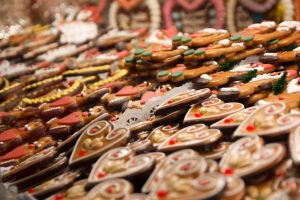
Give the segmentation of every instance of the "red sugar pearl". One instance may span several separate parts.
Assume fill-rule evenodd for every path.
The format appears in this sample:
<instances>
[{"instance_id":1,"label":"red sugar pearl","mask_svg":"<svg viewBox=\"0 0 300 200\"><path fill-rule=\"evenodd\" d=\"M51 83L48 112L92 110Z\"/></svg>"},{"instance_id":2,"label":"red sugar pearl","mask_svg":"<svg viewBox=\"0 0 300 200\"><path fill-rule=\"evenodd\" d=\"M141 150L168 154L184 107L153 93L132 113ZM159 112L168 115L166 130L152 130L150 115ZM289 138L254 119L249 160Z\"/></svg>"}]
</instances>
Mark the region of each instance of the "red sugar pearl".
<instances>
[{"instance_id":1,"label":"red sugar pearl","mask_svg":"<svg viewBox=\"0 0 300 200\"><path fill-rule=\"evenodd\" d=\"M200 112L197 112L193 115L198 118L202 116Z\"/></svg>"},{"instance_id":2,"label":"red sugar pearl","mask_svg":"<svg viewBox=\"0 0 300 200\"><path fill-rule=\"evenodd\" d=\"M246 130L250 132L255 130L256 127L254 126L256 125L250 124L246 127Z\"/></svg>"},{"instance_id":3,"label":"red sugar pearl","mask_svg":"<svg viewBox=\"0 0 300 200\"><path fill-rule=\"evenodd\" d=\"M35 189L34 188L30 188L26 191L29 193L31 193L35 192Z\"/></svg>"},{"instance_id":4,"label":"red sugar pearl","mask_svg":"<svg viewBox=\"0 0 300 200\"><path fill-rule=\"evenodd\" d=\"M167 103L170 104L174 102L173 98L172 100L171 98L170 101L169 99Z\"/></svg>"},{"instance_id":5,"label":"red sugar pearl","mask_svg":"<svg viewBox=\"0 0 300 200\"><path fill-rule=\"evenodd\" d=\"M104 172L99 172L97 175L98 178L102 178L106 176L106 173Z\"/></svg>"},{"instance_id":6,"label":"red sugar pearl","mask_svg":"<svg viewBox=\"0 0 300 200\"><path fill-rule=\"evenodd\" d=\"M80 151L79 149L78 156L81 156L79 157L86 155L87 152L85 150L81 149Z\"/></svg>"},{"instance_id":7,"label":"red sugar pearl","mask_svg":"<svg viewBox=\"0 0 300 200\"><path fill-rule=\"evenodd\" d=\"M168 141L169 145L173 145L176 144L177 140L176 142L176 139L171 139L170 141L169 139L169 143Z\"/></svg>"},{"instance_id":8,"label":"red sugar pearl","mask_svg":"<svg viewBox=\"0 0 300 200\"><path fill-rule=\"evenodd\" d=\"M233 119L231 118L226 118L224 121L224 123L229 124L227 123L232 123L233 121Z\"/></svg>"},{"instance_id":9,"label":"red sugar pearl","mask_svg":"<svg viewBox=\"0 0 300 200\"><path fill-rule=\"evenodd\" d=\"M230 168L228 168L224 170L223 174L228 176L234 174L234 169Z\"/></svg>"},{"instance_id":10,"label":"red sugar pearl","mask_svg":"<svg viewBox=\"0 0 300 200\"><path fill-rule=\"evenodd\" d=\"M157 191L157 197L160 198L166 198L168 195L168 191L164 190L161 190Z\"/></svg>"},{"instance_id":11,"label":"red sugar pearl","mask_svg":"<svg viewBox=\"0 0 300 200\"><path fill-rule=\"evenodd\" d=\"M284 100L284 96L279 96L278 99L280 100Z\"/></svg>"},{"instance_id":12,"label":"red sugar pearl","mask_svg":"<svg viewBox=\"0 0 300 200\"><path fill-rule=\"evenodd\" d=\"M63 200L64 198L65 197L61 194L56 194L58 195L55 195L54 199L57 200Z\"/></svg>"}]
</instances>

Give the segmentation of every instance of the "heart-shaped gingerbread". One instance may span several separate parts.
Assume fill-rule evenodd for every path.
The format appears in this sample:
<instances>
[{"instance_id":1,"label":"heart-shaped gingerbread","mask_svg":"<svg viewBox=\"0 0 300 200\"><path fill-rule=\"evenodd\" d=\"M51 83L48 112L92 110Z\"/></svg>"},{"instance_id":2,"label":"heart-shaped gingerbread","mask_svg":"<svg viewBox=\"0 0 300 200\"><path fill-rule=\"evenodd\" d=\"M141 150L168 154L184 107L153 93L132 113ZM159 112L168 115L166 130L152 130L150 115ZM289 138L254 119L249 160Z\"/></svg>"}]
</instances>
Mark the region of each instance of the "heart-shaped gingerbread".
<instances>
[{"instance_id":1,"label":"heart-shaped gingerbread","mask_svg":"<svg viewBox=\"0 0 300 200\"><path fill-rule=\"evenodd\" d=\"M211 93L209 89L207 88L203 89L197 90L192 89L182 92L173 96L162 103L157 107L155 111L155 115L164 115L168 113L172 112L185 107L189 107L191 105L207 98L211 95Z\"/></svg>"},{"instance_id":2,"label":"heart-shaped gingerbread","mask_svg":"<svg viewBox=\"0 0 300 200\"><path fill-rule=\"evenodd\" d=\"M92 161L100 156L107 151L113 148L118 147L126 143L130 135L130 131L126 128L119 128L111 131L111 125L106 121L98 121L89 126L83 133L78 140L73 151L69 161L70 166L90 161Z\"/></svg>"},{"instance_id":3,"label":"heart-shaped gingerbread","mask_svg":"<svg viewBox=\"0 0 300 200\"><path fill-rule=\"evenodd\" d=\"M280 102L275 102L263 106L258 109L248 116L240 125L232 135L236 137L253 135L266 136L275 136L289 133L290 131L300 123L300 114L292 113L288 113L289 110L285 104Z\"/></svg>"},{"instance_id":4,"label":"heart-shaped gingerbread","mask_svg":"<svg viewBox=\"0 0 300 200\"><path fill-rule=\"evenodd\" d=\"M176 166L179 161L190 158L200 158L199 154L195 151L191 149L185 149L173 153L168 156L161 161L159 165L156 165L156 167L149 178L148 179L145 183L142 189L142 192L147 193L153 189L161 180L164 175L171 169ZM206 169L207 164L203 158L200 163L203 164L204 168Z\"/></svg>"},{"instance_id":5,"label":"heart-shaped gingerbread","mask_svg":"<svg viewBox=\"0 0 300 200\"><path fill-rule=\"evenodd\" d=\"M205 168L202 164L201 158L191 158L180 161L176 166L169 170L166 174L153 190L149 193L149 199L156 200L164 199L168 200L179 199L214 199L224 191L226 184L226 180L223 174L215 172L209 173L205 173Z\"/></svg>"},{"instance_id":6,"label":"heart-shaped gingerbread","mask_svg":"<svg viewBox=\"0 0 300 200\"><path fill-rule=\"evenodd\" d=\"M184 123L186 124L190 124L202 122L206 122L215 121L223 118L231 114L239 111L243 109L244 109L244 105L240 103L235 102L225 103L219 99L217 98L212 98L204 101L191 107L189 111L187 113L184 119Z\"/></svg>"},{"instance_id":7,"label":"heart-shaped gingerbread","mask_svg":"<svg viewBox=\"0 0 300 200\"><path fill-rule=\"evenodd\" d=\"M286 149L282 144L278 143L271 143L264 145L264 141L258 136L247 136L249 137L244 137L238 140L232 144L224 155L219 164L221 171L225 173L229 171L233 174L235 174L241 177L250 177L264 172L273 168L282 161L286 154Z\"/></svg>"},{"instance_id":8,"label":"heart-shaped gingerbread","mask_svg":"<svg viewBox=\"0 0 300 200\"><path fill-rule=\"evenodd\" d=\"M239 126L248 116L259 108L259 106L254 106L247 108L240 111L232 114L226 117L225 118L218 121L210 126L212 128L223 129L230 128L234 128Z\"/></svg>"},{"instance_id":9,"label":"heart-shaped gingerbread","mask_svg":"<svg viewBox=\"0 0 300 200\"><path fill-rule=\"evenodd\" d=\"M138 6L142 1L143 0L117 0L121 7L127 11L129 11Z\"/></svg>"},{"instance_id":10,"label":"heart-shaped gingerbread","mask_svg":"<svg viewBox=\"0 0 300 200\"><path fill-rule=\"evenodd\" d=\"M118 178L115 179L107 180L99 184L92 189L87 195L84 199L86 200L105 199L124 199L130 194L133 192L133 187L131 183L124 179L116 179Z\"/></svg>"},{"instance_id":11,"label":"heart-shaped gingerbread","mask_svg":"<svg viewBox=\"0 0 300 200\"><path fill-rule=\"evenodd\" d=\"M217 129L209 129L203 124L196 124L182 129L172 136L170 137L158 146L158 151L171 151L192 147L197 147L206 145L211 144L217 141L222 135L222 133Z\"/></svg>"},{"instance_id":12,"label":"heart-shaped gingerbread","mask_svg":"<svg viewBox=\"0 0 300 200\"><path fill-rule=\"evenodd\" d=\"M156 148L163 142L171 136L175 134L175 133L179 131L179 124L168 124L170 125L166 125L160 126L153 130L150 134L147 139L151 142L153 147Z\"/></svg>"},{"instance_id":13,"label":"heart-shaped gingerbread","mask_svg":"<svg viewBox=\"0 0 300 200\"><path fill-rule=\"evenodd\" d=\"M126 147L118 147L120 148L115 148L107 152L100 157L94 166L89 176L88 181L88 185L93 185L105 180L113 178L132 177L147 172L153 168L155 161L152 156L146 154L142 154L135 156L134 152L130 148Z\"/></svg>"}]
</instances>

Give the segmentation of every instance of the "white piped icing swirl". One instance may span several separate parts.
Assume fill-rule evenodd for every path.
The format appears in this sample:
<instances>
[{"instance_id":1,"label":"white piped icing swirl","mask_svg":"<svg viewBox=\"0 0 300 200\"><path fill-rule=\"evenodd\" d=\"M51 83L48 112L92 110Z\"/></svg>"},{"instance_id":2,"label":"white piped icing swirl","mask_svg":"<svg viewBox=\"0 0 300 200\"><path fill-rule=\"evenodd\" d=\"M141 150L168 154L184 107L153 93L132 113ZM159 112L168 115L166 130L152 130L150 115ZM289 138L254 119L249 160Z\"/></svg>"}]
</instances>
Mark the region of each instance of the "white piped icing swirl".
<instances>
[{"instance_id":1,"label":"white piped icing swirl","mask_svg":"<svg viewBox=\"0 0 300 200\"><path fill-rule=\"evenodd\" d=\"M292 80L291 80L287 86L287 93L295 93L300 92L300 90L299 79L297 78Z\"/></svg>"},{"instance_id":2,"label":"white piped icing swirl","mask_svg":"<svg viewBox=\"0 0 300 200\"><path fill-rule=\"evenodd\" d=\"M204 74L199 77L206 80L212 80L212 77L207 74Z\"/></svg>"}]
</instances>

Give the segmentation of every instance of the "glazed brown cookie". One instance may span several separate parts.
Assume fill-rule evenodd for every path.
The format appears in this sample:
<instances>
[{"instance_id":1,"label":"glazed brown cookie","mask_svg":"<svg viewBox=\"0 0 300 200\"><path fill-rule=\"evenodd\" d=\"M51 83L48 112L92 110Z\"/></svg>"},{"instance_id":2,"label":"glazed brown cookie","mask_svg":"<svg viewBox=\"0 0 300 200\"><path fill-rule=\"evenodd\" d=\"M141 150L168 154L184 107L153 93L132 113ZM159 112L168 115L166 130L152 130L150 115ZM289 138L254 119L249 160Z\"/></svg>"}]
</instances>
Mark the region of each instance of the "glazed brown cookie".
<instances>
[{"instance_id":1,"label":"glazed brown cookie","mask_svg":"<svg viewBox=\"0 0 300 200\"><path fill-rule=\"evenodd\" d=\"M251 113L239 126L233 134L234 137L246 136L253 135L264 136L269 137L281 135L289 133L291 130L299 124L298 119L300 118L300 114L296 114L288 113L289 109L284 103L278 102L274 102L276 103L271 103L263 106Z\"/></svg>"},{"instance_id":2,"label":"glazed brown cookie","mask_svg":"<svg viewBox=\"0 0 300 200\"><path fill-rule=\"evenodd\" d=\"M251 136L245 137L238 140L231 145L226 153L221 160L219 165L222 172L231 171L235 174L241 177L248 177L260 174L264 172L273 168L283 159L286 153L285 147L281 144L277 143L270 143L265 145L263 140L257 136Z\"/></svg>"},{"instance_id":3,"label":"glazed brown cookie","mask_svg":"<svg viewBox=\"0 0 300 200\"><path fill-rule=\"evenodd\" d=\"M111 130L111 126L108 122L104 121L100 121L94 123L88 127L88 129L84 132L82 134L78 140L73 151L69 161L70 166L86 163L94 160L104 153L109 150L120 146L126 143L130 136L130 131L126 128L122 128Z\"/></svg>"},{"instance_id":4,"label":"glazed brown cookie","mask_svg":"<svg viewBox=\"0 0 300 200\"><path fill-rule=\"evenodd\" d=\"M184 123L187 124L203 122L210 122L218 120L230 115L231 114L239 111L243 109L244 109L244 105L240 103L234 102L229 103L225 103L219 99L215 98L211 98L204 101L198 104L193 105L187 113L184 119Z\"/></svg>"}]
</instances>

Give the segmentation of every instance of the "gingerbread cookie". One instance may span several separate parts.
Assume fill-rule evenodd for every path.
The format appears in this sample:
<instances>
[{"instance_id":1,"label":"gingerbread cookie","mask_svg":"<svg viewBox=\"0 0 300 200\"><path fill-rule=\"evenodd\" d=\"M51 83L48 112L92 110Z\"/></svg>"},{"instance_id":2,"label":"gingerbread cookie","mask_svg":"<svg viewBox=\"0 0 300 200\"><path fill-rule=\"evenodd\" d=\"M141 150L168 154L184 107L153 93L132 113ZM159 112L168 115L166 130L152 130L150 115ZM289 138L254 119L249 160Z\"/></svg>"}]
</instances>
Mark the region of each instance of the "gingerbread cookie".
<instances>
[{"instance_id":1,"label":"gingerbread cookie","mask_svg":"<svg viewBox=\"0 0 300 200\"><path fill-rule=\"evenodd\" d=\"M280 163L284 157L286 153L285 147L281 144L277 143L271 143L264 145L264 141L260 137L256 136L249 136L240 139L235 142L231 145L226 153L221 160L219 165L222 172L226 172L226 171L230 170L235 174L241 177L248 177L260 174L264 172L273 168Z\"/></svg>"},{"instance_id":2,"label":"gingerbread cookie","mask_svg":"<svg viewBox=\"0 0 300 200\"><path fill-rule=\"evenodd\" d=\"M289 133L291 130L299 124L297 120L300 116L300 114L293 114L288 112L289 110L287 106L283 103L279 102L275 102L260 107L250 114L239 126L233 134L233 136L237 137L251 135L255 134L256 135L269 137L276 136Z\"/></svg>"},{"instance_id":3,"label":"gingerbread cookie","mask_svg":"<svg viewBox=\"0 0 300 200\"><path fill-rule=\"evenodd\" d=\"M76 144L69 161L70 166L76 165L88 162L97 159L101 155L107 151L114 148L118 147L126 143L130 137L130 133L128 129L124 128L114 129L116 130L111 130L111 126L108 122L104 121L96 122L89 126L87 130L81 134Z\"/></svg>"},{"instance_id":4,"label":"gingerbread cookie","mask_svg":"<svg viewBox=\"0 0 300 200\"><path fill-rule=\"evenodd\" d=\"M231 114L239 111L243 109L244 109L244 105L240 103L234 102L229 103L225 103L219 99L215 98L211 98L204 101L198 104L193 105L187 113L184 119L184 123L187 124L203 122L210 122L218 120L230 115Z\"/></svg>"},{"instance_id":5,"label":"gingerbread cookie","mask_svg":"<svg viewBox=\"0 0 300 200\"><path fill-rule=\"evenodd\" d=\"M203 124L196 124L182 129L173 135L169 137L163 142L158 146L158 151L172 151L181 149L186 148L197 148L202 146L202 147L216 142L222 135L222 134L219 130L215 129L209 129Z\"/></svg>"}]
</instances>

